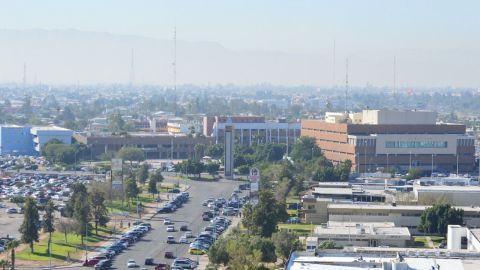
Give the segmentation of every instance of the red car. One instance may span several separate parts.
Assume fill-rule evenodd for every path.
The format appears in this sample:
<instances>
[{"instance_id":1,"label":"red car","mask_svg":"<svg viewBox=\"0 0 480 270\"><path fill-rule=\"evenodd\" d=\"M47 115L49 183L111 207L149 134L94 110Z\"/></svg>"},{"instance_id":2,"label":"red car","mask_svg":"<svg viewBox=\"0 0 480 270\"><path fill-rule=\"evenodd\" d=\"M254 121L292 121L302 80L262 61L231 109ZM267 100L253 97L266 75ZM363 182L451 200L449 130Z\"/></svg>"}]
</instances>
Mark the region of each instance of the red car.
<instances>
[{"instance_id":1,"label":"red car","mask_svg":"<svg viewBox=\"0 0 480 270\"><path fill-rule=\"evenodd\" d=\"M83 264L83 266L94 266L101 260L96 258L92 258L88 260L86 260Z\"/></svg>"},{"instance_id":2,"label":"red car","mask_svg":"<svg viewBox=\"0 0 480 270\"><path fill-rule=\"evenodd\" d=\"M174 259L175 257L173 252L171 251L166 251L164 255L165 258L168 259Z\"/></svg>"},{"instance_id":3,"label":"red car","mask_svg":"<svg viewBox=\"0 0 480 270\"><path fill-rule=\"evenodd\" d=\"M155 268L155 270L169 270L170 268L170 266L166 264L162 263L158 264Z\"/></svg>"}]
</instances>

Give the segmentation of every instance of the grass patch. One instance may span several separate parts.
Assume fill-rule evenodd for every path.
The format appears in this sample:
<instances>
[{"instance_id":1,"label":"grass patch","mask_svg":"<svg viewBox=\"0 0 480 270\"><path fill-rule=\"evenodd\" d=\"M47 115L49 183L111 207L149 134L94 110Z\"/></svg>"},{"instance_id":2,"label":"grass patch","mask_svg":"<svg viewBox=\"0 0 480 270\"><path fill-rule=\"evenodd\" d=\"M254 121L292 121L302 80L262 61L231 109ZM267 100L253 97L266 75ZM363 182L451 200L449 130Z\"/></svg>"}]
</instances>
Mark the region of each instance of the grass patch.
<instances>
[{"instance_id":1,"label":"grass patch","mask_svg":"<svg viewBox=\"0 0 480 270\"><path fill-rule=\"evenodd\" d=\"M287 212L290 216L294 216L295 218L297 216L299 212L298 210L294 210L288 209Z\"/></svg>"},{"instance_id":2,"label":"grass patch","mask_svg":"<svg viewBox=\"0 0 480 270\"><path fill-rule=\"evenodd\" d=\"M415 236L411 242L410 240L410 245L415 247L430 248L431 248L428 243L427 238L424 236ZM433 243L433 246L436 247L440 246L445 239L444 237L438 236L430 236L431 239Z\"/></svg>"},{"instance_id":3,"label":"grass patch","mask_svg":"<svg viewBox=\"0 0 480 270\"><path fill-rule=\"evenodd\" d=\"M81 259L85 251L85 246L81 244L81 236L72 233L67 235L67 241L66 243L64 234L60 232L54 232L52 235L52 242L51 246L52 252L51 256L52 260L61 261L67 261L67 257L73 260ZM38 243L34 243L34 251L32 254L29 247L27 247L23 250L16 253L16 257L21 260L38 261L49 261L48 246L48 237L46 237ZM94 248L96 243L107 240L110 236L110 232L108 228L98 228L99 235L95 235L93 230L91 231L92 235L89 235L86 239L85 244L87 244L87 250L92 251Z\"/></svg>"},{"instance_id":4,"label":"grass patch","mask_svg":"<svg viewBox=\"0 0 480 270\"><path fill-rule=\"evenodd\" d=\"M302 236L308 235L311 234L316 225L312 224L278 224L278 228L281 229L287 229L295 232Z\"/></svg>"},{"instance_id":5,"label":"grass patch","mask_svg":"<svg viewBox=\"0 0 480 270\"><path fill-rule=\"evenodd\" d=\"M119 200L107 201L106 205L110 212L110 213L117 212L123 212L136 213L137 211L137 202L139 202L145 206L145 204L149 203L153 203L154 201L150 194L143 193L138 196L138 201L135 197L129 205L126 200L122 202L123 201Z\"/></svg>"}]
</instances>

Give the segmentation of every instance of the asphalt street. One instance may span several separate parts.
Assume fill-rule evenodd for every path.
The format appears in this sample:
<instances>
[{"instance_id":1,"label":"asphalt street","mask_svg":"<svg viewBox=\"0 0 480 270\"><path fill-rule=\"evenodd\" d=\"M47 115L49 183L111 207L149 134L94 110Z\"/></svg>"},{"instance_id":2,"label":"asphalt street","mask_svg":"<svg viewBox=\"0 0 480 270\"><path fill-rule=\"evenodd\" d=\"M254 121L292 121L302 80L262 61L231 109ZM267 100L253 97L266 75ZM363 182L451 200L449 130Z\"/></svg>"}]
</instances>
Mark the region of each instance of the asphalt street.
<instances>
[{"instance_id":1,"label":"asphalt street","mask_svg":"<svg viewBox=\"0 0 480 270\"><path fill-rule=\"evenodd\" d=\"M217 182L206 182L188 181L190 197L190 200L174 213L164 214L158 214L149 222L152 226L152 230L143 237L144 238L131 246L124 252L116 256L113 265L113 269L127 269L126 264L129 259L134 259L140 266L149 269L155 269L151 266L144 266L144 261L146 257L153 257L156 263L163 262L172 263L171 259L168 260L164 258L165 251L172 251L178 257L189 257L196 260L197 256L188 254L188 244L166 244L167 236L172 235L177 240L185 233L178 230L180 226L186 224L195 236L210 222L203 221L201 215L206 207L202 206L202 202L210 197L218 198L220 197L229 198L233 191L240 183L236 181L221 180ZM166 232L166 225L163 225L163 219L168 218L174 222L176 232L170 233ZM178 180L168 179L167 182L173 182Z\"/></svg>"}]
</instances>

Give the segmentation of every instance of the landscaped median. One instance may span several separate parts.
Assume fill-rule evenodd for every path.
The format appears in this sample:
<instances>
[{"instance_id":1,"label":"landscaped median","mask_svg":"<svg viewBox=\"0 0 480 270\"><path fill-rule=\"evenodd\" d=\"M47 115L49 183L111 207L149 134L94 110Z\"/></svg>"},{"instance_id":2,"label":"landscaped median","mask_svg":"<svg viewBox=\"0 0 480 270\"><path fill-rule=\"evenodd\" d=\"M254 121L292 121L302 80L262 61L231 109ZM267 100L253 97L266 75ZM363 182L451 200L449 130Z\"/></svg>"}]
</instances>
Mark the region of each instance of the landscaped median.
<instances>
[{"instance_id":1,"label":"landscaped median","mask_svg":"<svg viewBox=\"0 0 480 270\"><path fill-rule=\"evenodd\" d=\"M34 252L32 253L27 245L25 245L18 249L16 255L17 261L18 259L17 265L32 265L32 263L45 262L52 260L52 264L57 265L62 265L67 264L70 262L79 262L83 260L85 253L85 247L90 252L99 246L103 242L109 240L111 236L109 229L101 227L98 231L98 235L94 234L95 230L91 230L92 234L84 238L84 245L82 245L80 235L72 233L68 233L65 239L65 233L57 232L52 233L51 254L48 253L48 235L43 235L39 242L34 244Z\"/></svg>"},{"instance_id":2,"label":"landscaped median","mask_svg":"<svg viewBox=\"0 0 480 270\"><path fill-rule=\"evenodd\" d=\"M312 234L314 229L316 225L314 224L303 224L300 223L296 224L278 224L278 229L287 229L296 233L300 236L306 236Z\"/></svg>"}]
</instances>

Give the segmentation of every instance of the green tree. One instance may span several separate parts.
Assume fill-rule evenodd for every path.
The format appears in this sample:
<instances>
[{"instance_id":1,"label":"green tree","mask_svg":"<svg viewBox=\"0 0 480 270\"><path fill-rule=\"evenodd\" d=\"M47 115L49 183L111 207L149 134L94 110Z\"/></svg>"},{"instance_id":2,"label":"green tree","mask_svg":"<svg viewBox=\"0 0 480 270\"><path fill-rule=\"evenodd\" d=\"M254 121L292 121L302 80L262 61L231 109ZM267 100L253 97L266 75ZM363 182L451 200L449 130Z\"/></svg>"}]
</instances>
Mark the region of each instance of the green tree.
<instances>
[{"instance_id":1,"label":"green tree","mask_svg":"<svg viewBox=\"0 0 480 270\"><path fill-rule=\"evenodd\" d=\"M89 194L89 199L91 210L91 218L93 219L95 228L95 232L98 236L98 225L105 226L106 226L109 220L108 210L105 204L105 193L102 191L95 188L94 187Z\"/></svg>"},{"instance_id":2,"label":"green tree","mask_svg":"<svg viewBox=\"0 0 480 270\"><path fill-rule=\"evenodd\" d=\"M210 174L211 176L215 176L217 174L220 167L220 165L216 163L210 162L206 164L205 168L206 172Z\"/></svg>"},{"instance_id":3,"label":"green tree","mask_svg":"<svg viewBox=\"0 0 480 270\"><path fill-rule=\"evenodd\" d=\"M140 183L144 184L148 178L149 176L149 167L147 163L143 163L140 167L137 172L137 178Z\"/></svg>"},{"instance_id":4,"label":"green tree","mask_svg":"<svg viewBox=\"0 0 480 270\"><path fill-rule=\"evenodd\" d=\"M298 239L298 237L294 232L290 232L287 230L280 230L272 235L272 240L275 246L275 250L277 254L278 257L282 259L284 265L285 265L292 252L300 248L300 243Z\"/></svg>"},{"instance_id":5,"label":"green tree","mask_svg":"<svg viewBox=\"0 0 480 270\"><path fill-rule=\"evenodd\" d=\"M222 144L212 144L214 145L209 145L205 150L205 154L215 159L219 159L223 157L224 152L224 148Z\"/></svg>"},{"instance_id":6,"label":"green tree","mask_svg":"<svg viewBox=\"0 0 480 270\"><path fill-rule=\"evenodd\" d=\"M75 209L75 205L77 200L84 200L86 199L88 194L87 189L85 185L81 183L77 183L72 186L72 194L69 201L67 203L65 209L65 213L68 217L72 218L74 215Z\"/></svg>"},{"instance_id":7,"label":"green tree","mask_svg":"<svg viewBox=\"0 0 480 270\"><path fill-rule=\"evenodd\" d=\"M29 244L31 252L32 254L34 251L34 242L38 242L39 236L38 230L40 223L38 209L35 201L32 197L27 197L25 201L24 210L24 219L20 227L19 231L21 234L21 240L25 243Z\"/></svg>"},{"instance_id":8,"label":"green tree","mask_svg":"<svg viewBox=\"0 0 480 270\"><path fill-rule=\"evenodd\" d=\"M195 158L196 160L200 160L204 155L206 147L205 144L204 144L198 143L200 144L195 144L194 148Z\"/></svg>"},{"instance_id":9,"label":"green tree","mask_svg":"<svg viewBox=\"0 0 480 270\"><path fill-rule=\"evenodd\" d=\"M270 238L258 237L257 237L253 239L252 244L252 248L256 249L260 251L261 251L261 256L260 260L263 262L276 262L277 260L276 251L275 253L276 248L273 242Z\"/></svg>"},{"instance_id":10,"label":"green tree","mask_svg":"<svg viewBox=\"0 0 480 270\"><path fill-rule=\"evenodd\" d=\"M293 160L298 161L304 160L308 161L313 159L322 155L321 152L320 148L316 145L315 139L316 138L303 136L298 139L297 140L293 146L293 148L290 155L291 156Z\"/></svg>"},{"instance_id":11,"label":"green tree","mask_svg":"<svg viewBox=\"0 0 480 270\"><path fill-rule=\"evenodd\" d=\"M130 166L132 167L134 161L139 162L143 161L145 158L144 153L141 149L134 147L123 147L118 151L116 155L117 157L130 162Z\"/></svg>"},{"instance_id":12,"label":"green tree","mask_svg":"<svg viewBox=\"0 0 480 270\"><path fill-rule=\"evenodd\" d=\"M125 182L126 183L125 188L125 197L127 198L127 202L129 206L130 204L131 201L132 203L133 198L136 198L140 192L140 190L137 185L135 180L131 178L127 178Z\"/></svg>"},{"instance_id":13,"label":"green tree","mask_svg":"<svg viewBox=\"0 0 480 270\"><path fill-rule=\"evenodd\" d=\"M42 152L46 159L51 162L54 163L59 163L72 164L75 162L76 158L76 154L75 149L72 145L68 145L61 143L52 143L54 142L46 144L42 148Z\"/></svg>"},{"instance_id":14,"label":"green tree","mask_svg":"<svg viewBox=\"0 0 480 270\"><path fill-rule=\"evenodd\" d=\"M11 240L7 243L6 248L6 250L10 250L10 251L11 269L15 269L16 256L16 249L20 244L20 242L16 240Z\"/></svg>"},{"instance_id":15,"label":"green tree","mask_svg":"<svg viewBox=\"0 0 480 270\"><path fill-rule=\"evenodd\" d=\"M421 178L423 175L423 173L421 169L415 168L411 168L408 170L407 177L406 175L407 180L412 180Z\"/></svg>"},{"instance_id":16,"label":"green tree","mask_svg":"<svg viewBox=\"0 0 480 270\"><path fill-rule=\"evenodd\" d=\"M115 114L111 114L108 118L109 124L109 128L111 132L115 134L117 133L121 133L126 131L126 124L122 117L123 116L119 113L113 113Z\"/></svg>"},{"instance_id":17,"label":"green tree","mask_svg":"<svg viewBox=\"0 0 480 270\"><path fill-rule=\"evenodd\" d=\"M7 270L5 269L10 265L8 261L3 259L1 259L0 262L0 268L1 266L3 270Z\"/></svg>"},{"instance_id":18,"label":"green tree","mask_svg":"<svg viewBox=\"0 0 480 270\"><path fill-rule=\"evenodd\" d=\"M242 175L248 175L250 170L250 166L246 165L242 165L237 168L239 174Z\"/></svg>"},{"instance_id":19,"label":"green tree","mask_svg":"<svg viewBox=\"0 0 480 270\"><path fill-rule=\"evenodd\" d=\"M418 226L418 230L422 232L431 233L437 233L443 235L447 234L448 225L463 225L463 219L464 213L463 209L459 209L455 208L448 204L437 204L428 208L422 213L420 225Z\"/></svg>"},{"instance_id":20,"label":"green tree","mask_svg":"<svg viewBox=\"0 0 480 270\"><path fill-rule=\"evenodd\" d=\"M152 177L151 176L148 184L148 191L152 196L153 199L154 195L158 193L157 184L156 179Z\"/></svg>"},{"instance_id":21,"label":"green tree","mask_svg":"<svg viewBox=\"0 0 480 270\"><path fill-rule=\"evenodd\" d=\"M335 247L335 242L332 240L326 240L322 241L319 245L319 248L322 249L334 249Z\"/></svg>"},{"instance_id":22,"label":"green tree","mask_svg":"<svg viewBox=\"0 0 480 270\"><path fill-rule=\"evenodd\" d=\"M211 262L215 264L220 264L227 265L230 259L227 249L228 239L224 238L219 238L210 248L208 251L208 257L210 261Z\"/></svg>"},{"instance_id":23,"label":"green tree","mask_svg":"<svg viewBox=\"0 0 480 270\"><path fill-rule=\"evenodd\" d=\"M156 183L160 183L163 182L164 178L162 174L162 170L161 169L157 169L150 175L150 179L154 179Z\"/></svg>"},{"instance_id":24,"label":"green tree","mask_svg":"<svg viewBox=\"0 0 480 270\"><path fill-rule=\"evenodd\" d=\"M75 201L74 207L73 218L77 223L78 225L76 229L77 229L77 235L81 235L81 240L82 246L84 242L84 238L87 234L89 230L89 223L91 219L91 210L90 205L88 201L88 194L85 194L85 196L77 198Z\"/></svg>"},{"instance_id":25,"label":"green tree","mask_svg":"<svg viewBox=\"0 0 480 270\"><path fill-rule=\"evenodd\" d=\"M270 237L276 230L277 224L281 221L285 221L289 216L286 211L286 207L285 203L279 202L275 199L273 193L267 190L264 190L260 192L258 204L253 207L253 211L246 208L245 210L251 213L244 213L242 223L246 226L249 231L264 237Z\"/></svg>"},{"instance_id":26,"label":"green tree","mask_svg":"<svg viewBox=\"0 0 480 270\"><path fill-rule=\"evenodd\" d=\"M51 251L51 238L52 234L55 230L54 221L54 215L55 207L52 201L53 200L49 200L45 208L45 213L43 217L43 231L49 234L48 245L48 252L50 255Z\"/></svg>"}]
</instances>

